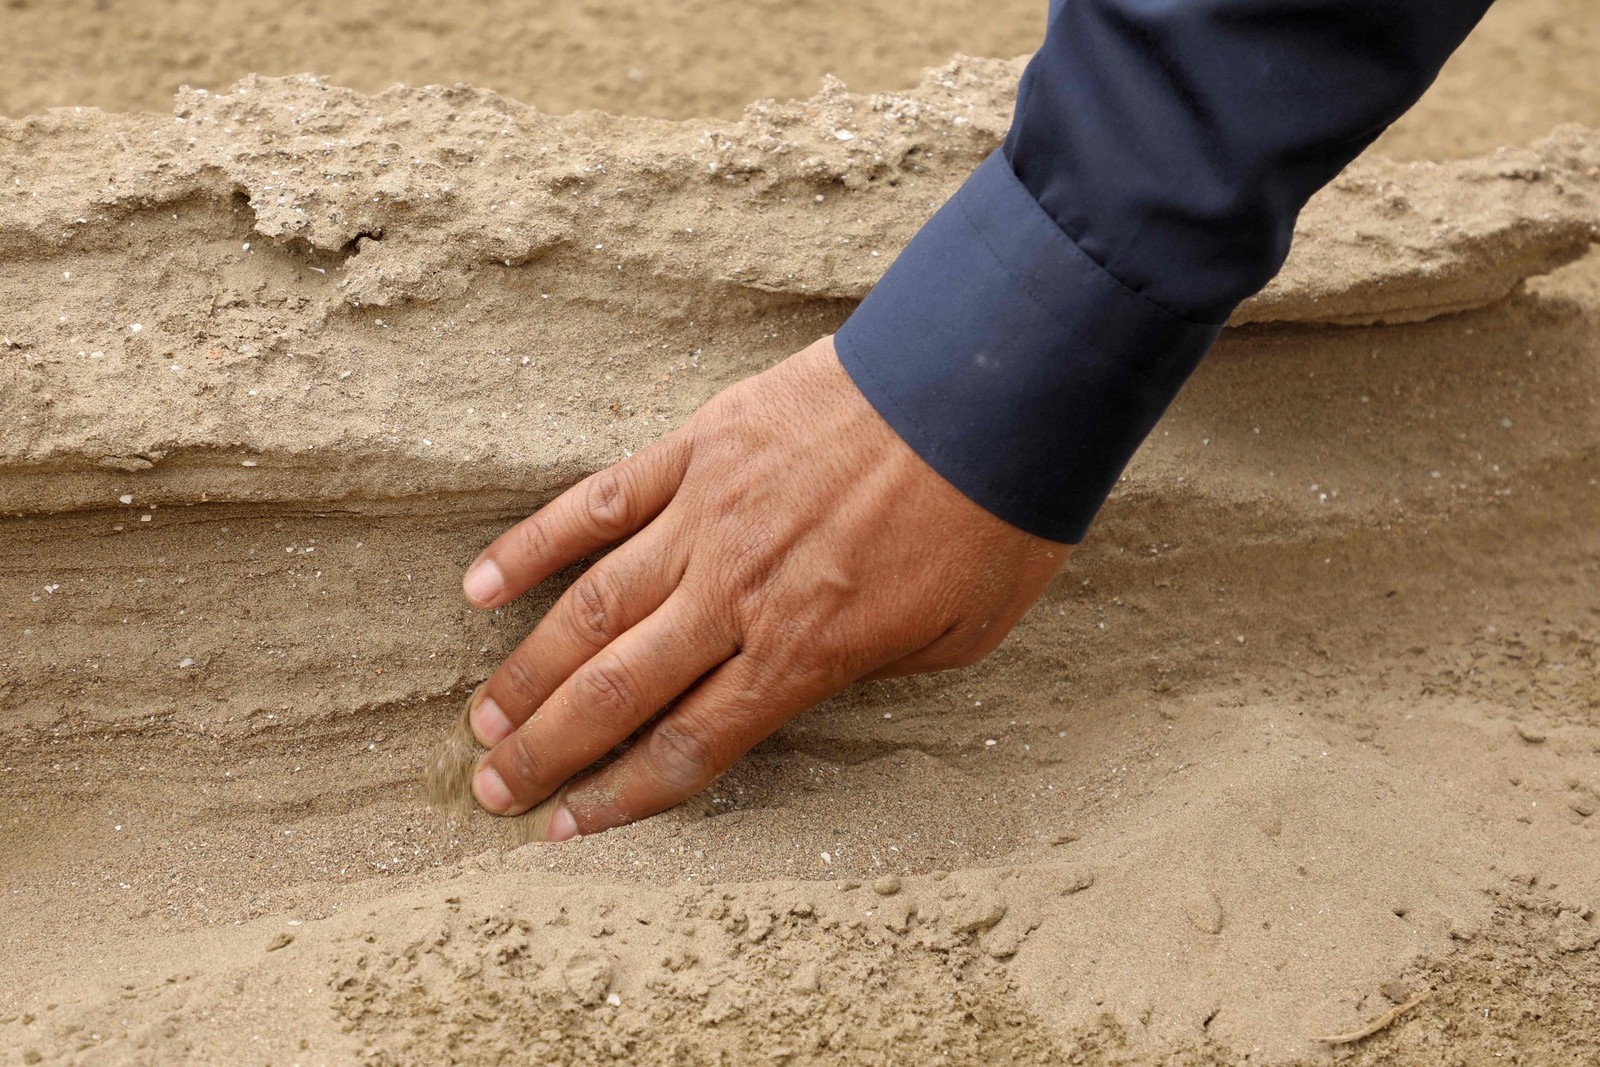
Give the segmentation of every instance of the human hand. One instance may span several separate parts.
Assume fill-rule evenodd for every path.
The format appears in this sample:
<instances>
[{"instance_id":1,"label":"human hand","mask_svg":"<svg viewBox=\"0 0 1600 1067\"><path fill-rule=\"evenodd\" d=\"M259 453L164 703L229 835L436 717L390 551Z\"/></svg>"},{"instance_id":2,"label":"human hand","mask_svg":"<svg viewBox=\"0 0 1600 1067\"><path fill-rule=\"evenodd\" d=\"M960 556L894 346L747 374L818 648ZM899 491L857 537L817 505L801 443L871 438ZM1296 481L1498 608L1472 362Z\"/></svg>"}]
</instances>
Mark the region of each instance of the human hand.
<instances>
[{"instance_id":1,"label":"human hand","mask_svg":"<svg viewBox=\"0 0 1600 1067\"><path fill-rule=\"evenodd\" d=\"M473 777L473 794L491 813L519 814L549 798L549 840L594 833L659 813L694 795L781 724L852 682L974 664L995 647L1042 591L1072 549L1014 528L967 499L915 454L856 389L826 337L764 373L726 389L660 442L581 482L494 541L468 570L462 587L475 606L492 609L513 600L566 565L611 544L623 543L577 579L475 696L468 715L474 735L488 749ZM564 785L649 723L633 744L600 770Z\"/></svg>"}]
</instances>

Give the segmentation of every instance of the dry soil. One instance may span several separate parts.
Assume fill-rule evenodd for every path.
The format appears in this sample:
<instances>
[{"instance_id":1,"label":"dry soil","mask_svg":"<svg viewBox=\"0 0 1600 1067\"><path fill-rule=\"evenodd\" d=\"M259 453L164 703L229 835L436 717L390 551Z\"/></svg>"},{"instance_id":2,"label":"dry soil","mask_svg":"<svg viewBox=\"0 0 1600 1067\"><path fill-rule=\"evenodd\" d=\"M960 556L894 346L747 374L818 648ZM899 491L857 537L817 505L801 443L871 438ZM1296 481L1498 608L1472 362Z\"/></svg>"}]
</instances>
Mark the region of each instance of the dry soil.
<instances>
[{"instance_id":1,"label":"dry soil","mask_svg":"<svg viewBox=\"0 0 1600 1067\"><path fill-rule=\"evenodd\" d=\"M10 3L0 13L0 316L0 1056L25 1063L943 1063L1594 1064L1600 1048L1600 265L1589 250L1600 218L1600 28L1590 0L1503 0L1421 105L1307 210L1286 272L1248 305L1137 458L1084 547L1007 643L975 669L859 687L795 720L684 810L568 846L520 845L504 822L429 808L425 772L465 698L571 577L487 617L460 599L460 570L492 535L564 486L661 434L714 392L836 328L914 229L1003 134L1018 61L1037 36L1043 4L482 4Z\"/></svg>"}]
</instances>

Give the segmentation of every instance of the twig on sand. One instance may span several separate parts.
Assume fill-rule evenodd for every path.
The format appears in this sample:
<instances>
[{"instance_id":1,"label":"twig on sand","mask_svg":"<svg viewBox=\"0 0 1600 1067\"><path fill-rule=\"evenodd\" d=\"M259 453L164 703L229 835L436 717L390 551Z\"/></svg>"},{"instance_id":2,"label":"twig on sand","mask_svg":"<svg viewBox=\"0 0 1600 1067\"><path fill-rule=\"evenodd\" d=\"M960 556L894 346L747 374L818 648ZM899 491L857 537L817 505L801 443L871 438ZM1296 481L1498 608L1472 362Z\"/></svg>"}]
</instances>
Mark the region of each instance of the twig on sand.
<instances>
[{"instance_id":1,"label":"twig on sand","mask_svg":"<svg viewBox=\"0 0 1600 1067\"><path fill-rule=\"evenodd\" d=\"M1408 1001L1390 1009L1367 1024L1351 1032L1327 1036L1314 1037L1313 1040L1324 1044L1337 1045L1353 1043L1371 1036L1387 1028L1403 1015L1429 998L1432 994L1432 989L1424 991Z\"/></svg>"}]
</instances>

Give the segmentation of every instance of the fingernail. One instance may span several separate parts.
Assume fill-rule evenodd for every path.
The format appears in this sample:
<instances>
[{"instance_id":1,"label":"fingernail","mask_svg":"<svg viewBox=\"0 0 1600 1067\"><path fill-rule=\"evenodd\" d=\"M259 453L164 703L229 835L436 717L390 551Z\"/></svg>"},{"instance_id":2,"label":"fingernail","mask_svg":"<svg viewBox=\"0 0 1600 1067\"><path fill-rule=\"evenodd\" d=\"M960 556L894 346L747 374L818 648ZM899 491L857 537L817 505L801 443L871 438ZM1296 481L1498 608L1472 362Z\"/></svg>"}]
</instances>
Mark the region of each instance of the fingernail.
<instances>
[{"instance_id":1,"label":"fingernail","mask_svg":"<svg viewBox=\"0 0 1600 1067\"><path fill-rule=\"evenodd\" d=\"M477 562L468 570L463 580L463 589L467 597L478 604L488 604L497 599L505 590L505 583L502 571L492 560L485 559Z\"/></svg>"},{"instance_id":2,"label":"fingernail","mask_svg":"<svg viewBox=\"0 0 1600 1067\"><path fill-rule=\"evenodd\" d=\"M547 840L551 842L561 842L569 840L578 836L578 829L574 817L566 806L562 804L551 817L547 832Z\"/></svg>"},{"instance_id":3,"label":"fingernail","mask_svg":"<svg viewBox=\"0 0 1600 1067\"><path fill-rule=\"evenodd\" d=\"M504 814L514 805L514 798L499 774L491 768L485 766L477 772L473 779L472 788L475 797L484 808L494 814Z\"/></svg>"},{"instance_id":4,"label":"fingernail","mask_svg":"<svg viewBox=\"0 0 1600 1067\"><path fill-rule=\"evenodd\" d=\"M484 697L471 714L471 721L474 734L484 747L493 748L513 732L513 724L492 698Z\"/></svg>"}]
</instances>

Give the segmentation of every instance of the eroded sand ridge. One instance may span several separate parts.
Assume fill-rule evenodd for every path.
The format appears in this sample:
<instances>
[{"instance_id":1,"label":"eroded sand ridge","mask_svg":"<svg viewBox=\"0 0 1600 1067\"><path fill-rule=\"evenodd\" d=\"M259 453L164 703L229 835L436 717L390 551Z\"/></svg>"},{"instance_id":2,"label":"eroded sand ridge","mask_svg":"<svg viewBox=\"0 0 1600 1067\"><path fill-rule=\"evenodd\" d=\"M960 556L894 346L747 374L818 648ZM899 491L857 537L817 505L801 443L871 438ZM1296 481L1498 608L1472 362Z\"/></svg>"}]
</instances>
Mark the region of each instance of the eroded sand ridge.
<instances>
[{"instance_id":1,"label":"eroded sand ridge","mask_svg":"<svg viewBox=\"0 0 1600 1067\"><path fill-rule=\"evenodd\" d=\"M1533 146L1441 165L1361 161L1308 208L1289 267L1237 322L1136 460L1085 549L997 655L971 672L862 687L799 719L719 782L700 806L570 846L509 848L505 828L482 816L442 823L423 798L424 765L466 696L550 599L474 617L456 592L461 567L494 532L571 481L654 438L711 394L836 326L926 215L1001 136L1018 63L959 58L907 92L853 96L840 84L721 123L547 115L475 89L397 89L373 98L307 78L251 79L225 94L184 93L171 117L65 110L0 125L0 512L0 592L9 638L0 651L5 957L0 966L0 1049L68 1061L655 1061L902 1062L942 1055L956 1062L1320 1060L1316 1035L1351 1030L1429 988L1434 995L1349 1060L1432 1062L1448 1047L1591 1060L1596 1051L1600 650L1600 286L1589 249L1600 214L1600 135L1566 126Z\"/></svg>"}]
</instances>

